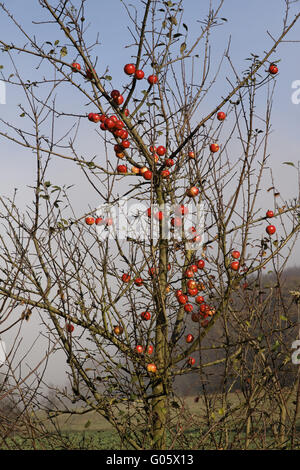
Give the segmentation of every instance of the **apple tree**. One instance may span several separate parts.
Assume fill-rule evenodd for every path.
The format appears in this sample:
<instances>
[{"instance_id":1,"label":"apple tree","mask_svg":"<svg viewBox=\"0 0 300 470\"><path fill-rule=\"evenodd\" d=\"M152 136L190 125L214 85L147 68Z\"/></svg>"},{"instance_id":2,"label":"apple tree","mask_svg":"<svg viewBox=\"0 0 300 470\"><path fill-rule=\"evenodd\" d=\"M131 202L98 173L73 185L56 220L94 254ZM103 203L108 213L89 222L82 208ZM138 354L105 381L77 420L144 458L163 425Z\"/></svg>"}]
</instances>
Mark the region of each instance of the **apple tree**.
<instances>
[{"instance_id":1,"label":"apple tree","mask_svg":"<svg viewBox=\"0 0 300 470\"><path fill-rule=\"evenodd\" d=\"M267 175L270 156L268 150L274 87L280 75L278 48L298 21L300 13L291 18L292 2L287 0L283 26L263 56L252 54L242 71L234 64L228 43L218 63L212 59L215 32L225 24L222 12L224 1L208 2L196 34L184 20L184 1L145 0L133 3L122 1L129 22L130 46L122 42L124 62L114 75L98 54L102 35L92 38L88 26L94 15L86 1L36 0L36 15L29 32L6 4L1 3L1 14L17 31L16 39L0 37L3 61L2 79L22 100L16 122L1 118L0 139L12 147L11 160L18 150L35 165L35 177L30 189L32 201L20 209L18 193L1 198L1 269L0 287L2 336L28 320L38 319L49 342L49 360L60 350L64 351L70 388L62 397L72 402L67 410L58 407L51 417L67 412L73 414L95 411L115 427L125 448L143 449L192 448L267 447L266 438L256 438L267 426L273 446L297 445L296 426L299 401L299 378L291 372L288 384L283 378L290 361L290 337L295 334L296 314L282 294L280 276L293 249L299 229L299 200L285 201L279 195L271 172ZM198 384L198 414L189 414L175 388L185 382ZM267 265L274 271L270 283L263 274ZM265 207L266 187L275 204ZM22 59L31 66L32 74L19 67ZM222 92L214 88L222 75ZM73 180L82 182L73 193ZM194 425L190 441L186 432ZM298 389L296 404L290 406ZM41 408L37 392L35 403Z\"/></svg>"}]
</instances>

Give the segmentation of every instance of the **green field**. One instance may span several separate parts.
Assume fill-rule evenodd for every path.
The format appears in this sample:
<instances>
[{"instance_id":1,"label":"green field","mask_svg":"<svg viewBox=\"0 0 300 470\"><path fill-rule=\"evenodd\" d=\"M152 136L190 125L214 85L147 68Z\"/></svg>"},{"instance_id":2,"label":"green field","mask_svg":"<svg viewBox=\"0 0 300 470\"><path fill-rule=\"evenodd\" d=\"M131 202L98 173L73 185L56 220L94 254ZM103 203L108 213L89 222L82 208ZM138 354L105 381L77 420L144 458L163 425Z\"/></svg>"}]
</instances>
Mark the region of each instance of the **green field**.
<instances>
[{"instance_id":1,"label":"green field","mask_svg":"<svg viewBox=\"0 0 300 470\"><path fill-rule=\"evenodd\" d=\"M81 414L63 415L50 422L44 413L39 413L35 416L34 433L22 432L6 438L0 437L0 449L19 449L56 450L63 449L70 450L74 449L95 450L117 450L126 449L118 434L108 422L100 415L95 412ZM240 429L233 419L232 426L227 424L226 428L217 425L222 416L219 402L215 402L214 420L217 427L211 432L207 432L208 429L203 420L204 408L200 402L195 402L194 397L184 398L184 403L185 417L181 423L183 428L179 439L174 440L174 435L178 434L178 428L171 426L168 435L168 448L193 450L202 449L243 449L246 437L245 429ZM274 444L274 437L270 428L265 431L265 443L262 447L261 430L257 431L253 430L249 449L264 448L277 448ZM296 433L295 448L300 449L300 420L298 420ZM286 449L290 448L290 436L287 434L285 443L280 447ZM232 398L232 406L236 405L239 397L235 394ZM37 416L40 422L42 430L40 434L36 431L38 427Z\"/></svg>"}]
</instances>

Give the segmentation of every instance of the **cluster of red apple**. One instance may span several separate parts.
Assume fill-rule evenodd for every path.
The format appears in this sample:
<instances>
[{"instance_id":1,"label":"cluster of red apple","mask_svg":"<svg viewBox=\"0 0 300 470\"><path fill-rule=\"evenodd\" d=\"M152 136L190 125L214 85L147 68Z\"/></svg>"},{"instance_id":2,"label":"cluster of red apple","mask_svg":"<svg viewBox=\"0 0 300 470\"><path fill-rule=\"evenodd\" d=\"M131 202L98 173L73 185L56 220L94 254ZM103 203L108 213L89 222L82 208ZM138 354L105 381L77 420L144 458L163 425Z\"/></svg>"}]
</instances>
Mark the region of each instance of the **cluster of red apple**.
<instances>
[{"instance_id":1,"label":"cluster of red apple","mask_svg":"<svg viewBox=\"0 0 300 470\"><path fill-rule=\"evenodd\" d=\"M124 72L128 75L133 75L137 80L141 80L143 79L145 75L144 71L140 69L136 70L136 68L134 64L130 63L131 64L126 64L124 67ZM148 80L147 78L149 84L152 85L156 84L158 81L158 80L157 76L152 74L153 75L148 76Z\"/></svg>"},{"instance_id":2,"label":"cluster of red apple","mask_svg":"<svg viewBox=\"0 0 300 470\"><path fill-rule=\"evenodd\" d=\"M183 223L183 217L188 214L188 208L182 204L175 208L175 212L174 217L171 218L170 222L172 227L178 228L182 227ZM194 237L190 240L193 242L200 242L202 238L200 234L197 234L197 229L193 226L188 229L188 230L193 236ZM153 214L153 216L157 221L161 221L164 217L164 213L162 211L158 211ZM151 218L152 214L151 208L147 208L147 214L148 218Z\"/></svg>"},{"instance_id":3,"label":"cluster of red apple","mask_svg":"<svg viewBox=\"0 0 300 470\"><path fill-rule=\"evenodd\" d=\"M95 218L91 216L89 216L85 218L85 222L87 225L91 225L95 224L98 225L102 225L111 226L113 223L113 219L108 217L108 218L97 217Z\"/></svg>"},{"instance_id":4,"label":"cluster of red apple","mask_svg":"<svg viewBox=\"0 0 300 470\"><path fill-rule=\"evenodd\" d=\"M266 231L269 235L273 235L276 231L276 227L273 225L269 225L266 227ZM274 212L272 210L268 210L266 213L266 218L270 218L274 217Z\"/></svg>"},{"instance_id":5,"label":"cluster of red apple","mask_svg":"<svg viewBox=\"0 0 300 470\"><path fill-rule=\"evenodd\" d=\"M180 305L184 306L184 310L188 313L193 312L191 317L193 322L200 322L202 327L207 327L209 320L215 313L215 309L211 306L205 303L204 297L202 295L198 295L200 291L205 290L205 286L202 282L198 282L193 278L198 271L198 269L202 270L205 266L205 262L202 258L195 263L196 264L192 264L185 270L185 277L188 279L186 284L187 286L187 295L180 289L176 289L176 296L177 300ZM199 311L194 313L194 307L189 301L188 296L194 297L197 305L199 305Z\"/></svg>"}]
</instances>

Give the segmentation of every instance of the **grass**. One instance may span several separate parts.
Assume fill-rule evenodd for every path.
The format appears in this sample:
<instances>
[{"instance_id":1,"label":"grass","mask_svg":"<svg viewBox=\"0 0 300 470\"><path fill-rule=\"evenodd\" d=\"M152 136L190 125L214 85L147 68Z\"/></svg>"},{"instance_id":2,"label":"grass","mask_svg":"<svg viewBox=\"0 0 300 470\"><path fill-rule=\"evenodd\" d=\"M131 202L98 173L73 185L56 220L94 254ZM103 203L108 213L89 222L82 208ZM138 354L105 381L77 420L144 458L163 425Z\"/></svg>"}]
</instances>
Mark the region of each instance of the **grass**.
<instances>
[{"instance_id":1,"label":"grass","mask_svg":"<svg viewBox=\"0 0 300 470\"><path fill-rule=\"evenodd\" d=\"M40 438L31 438L23 433L19 433L13 437L0 440L0 449L20 449L25 450L29 449L46 450L72 449L97 450L119 450L124 448L117 432L103 417L95 412L83 414L63 415L58 417L51 423L45 413L37 413L38 420L35 425L43 424L43 431ZM182 430L175 443L174 436L179 432L175 424L168 434L168 447L174 442L173 449L200 449L231 448L239 449L244 448L246 435L244 429L235 430L239 428L236 414L226 430L220 426L216 426L213 433L209 433L203 442L203 437L208 429L204 417L204 408L201 398L197 403L194 397L187 397L180 403L185 407L177 410L184 411L181 421ZM223 412L217 396L211 409L211 424L220 420ZM271 429L267 428L265 432L264 448L274 448L274 442ZM249 447L250 449L261 448L262 437L260 431L254 435ZM233 408L241 402L239 394L231 394L230 403ZM297 448L300 449L300 420L297 424ZM291 445L287 441L286 445L287 449Z\"/></svg>"}]
</instances>

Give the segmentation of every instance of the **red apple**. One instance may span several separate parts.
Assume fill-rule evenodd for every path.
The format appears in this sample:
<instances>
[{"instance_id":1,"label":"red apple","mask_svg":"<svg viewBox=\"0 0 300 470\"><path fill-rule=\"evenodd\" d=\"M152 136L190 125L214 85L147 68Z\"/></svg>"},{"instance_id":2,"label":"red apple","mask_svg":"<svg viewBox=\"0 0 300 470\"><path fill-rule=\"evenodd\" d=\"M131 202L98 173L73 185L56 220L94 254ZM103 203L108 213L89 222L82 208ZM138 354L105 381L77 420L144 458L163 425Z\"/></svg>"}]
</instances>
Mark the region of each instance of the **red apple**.
<instances>
[{"instance_id":1,"label":"red apple","mask_svg":"<svg viewBox=\"0 0 300 470\"><path fill-rule=\"evenodd\" d=\"M159 156L164 156L166 152L166 148L163 146L158 146L156 151Z\"/></svg>"},{"instance_id":2,"label":"red apple","mask_svg":"<svg viewBox=\"0 0 300 470\"><path fill-rule=\"evenodd\" d=\"M151 171L149 170L146 171L142 174L145 180L151 180L153 175Z\"/></svg>"},{"instance_id":3,"label":"red apple","mask_svg":"<svg viewBox=\"0 0 300 470\"><path fill-rule=\"evenodd\" d=\"M193 342L194 338L195 337L191 334L188 334L186 337L186 342L189 343Z\"/></svg>"},{"instance_id":4,"label":"red apple","mask_svg":"<svg viewBox=\"0 0 300 470\"><path fill-rule=\"evenodd\" d=\"M199 322L201 317L200 316L198 312L193 312L191 316L191 320L196 323Z\"/></svg>"},{"instance_id":5,"label":"red apple","mask_svg":"<svg viewBox=\"0 0 300 470\"><path fill-rule=\"evenodd\" d=\"M219 151L219 145L215 143L212 143L210 146L210 148L211 152L215 153Z\"/></svg>"},{"instance_id":6,"label":"red apple","mask_svg":"<svg viewBox=\"0 0 300 470\"><path fill-rule=\"evenodd\" d=\"M130 64L126 64L124 67L124 72L128 75L133 75L135 72L135 65L131 63Z\"/></svg>"},{"instance_id":7,"label":"red apple","mask_svg":"<svg viewBox=\"0 0 300 470\"><path fill-rule=\"evenodd\" d=\"M187 195L190 197L194 197L198 195L199 193L199 189L196 187L194 186L190 188L187 191Z\"/></svg>"},{"instance_id":8,"label":"red apple","mask_svg":"<svg viewBox=\"0 0 300 470\"><path fill-rule=\"evenodd\" d=\"M156 75L150 75L148 78L149 85L150 84L152 85L157 83L158 79Z\"/></svg>"},{"instance_id":9,"label":"red apple","mask_svg":"<svg viewBox=\"0 0 300 470\"><path fill-rule=\"evenodd\" d=\"M207 310L207 304L203 303L202 303L199 308L200 313L205 313Z\"/></svg>"},{"instance_id":10,"label":"red apple","mask_svg":"<svg viewBox=\"0 0 300 470\"><path fill-rule=\"evenodd\" d=\"M145 311L141 313L141 318L146 321L150 320L151 319L151 315L150 312L146 311Z\"/></svg>"},{"instance_id":11,"label":"red apple","mask_svg":"<svg viewBox=\"0 0 300 470\"><path fill-rule=\"evenodd\" d=\"M151 355L153 353L154 349L152 345L149 345L147 349L147 354Z\"/></svg>"},{"instance_id":12,"label":"red apple","mask_svg":"<svg viewBox=\"0 0 300 470\"><path fill-rule=\"evenodd\" d=\"M128 283L130 281L131 277L129 274L125 273L122 275L122 280L124 283Z\"/></svg>"},{"instance_id":13,"label":"red apple","mask_svg":"<svg viewBox=\"0 0 300 470\"><path fill-rule=\"evenodd\" d=\"M271 64L269 68L269 72L274 75L278 73L278 68L275 64Z\"/></svg>"},{"instance_id":14,"label":"red apple","mask_svg":"<svg viewBox=\"0 0 300 470\"><path fill-rule=\"evenodd\" d=\"M204 297L199 295L199 296L196 297L195 300L197 304L201 304L204 303Z\"/></svg>"},{"instance_id":15,"label":"red apple","mask_svg":"<svg viewBox=\"0 0 300 470\"><path fill-rule=\"evenodd\" d=\"M183 305L185 305L187 302L187 296L183 294L179 295L177 298L179 303Z\"/></svg>"},{"instance_id":16,"label":"red apple","mask_svg":"<svg viewBox=\"0 0 300 470\"><path fill-rule=\"evenodd\" d=\"M189 281L188 279L187 286L190 289L195 289L197 286L197 282L195 280L191 279Z\"/></svg>"},{"instance_id":17,"label":"red apple","mask_svg":"<svg viewBox=\"0 0 300 470\"><path fill-rule=\"evenodd\" d=\"M74 72L77 72L81 70L81 67L79 63L73 62L71 66Z\"/></svg>"},{"instance_id":18,"label":"red apple","mask_svg":"<svg viewBox=\"0 0 300 470\"><path fill-rule=\"evenodd\" d=\"M115 123L113 119L109 118L106 118L103 124L105 124L106 128L109 130L114 128L115 127Z\"/></svg>"},{"instance_id":19,"label":"red apple","mask_svg":"<svg viewBox=\"0 0 300 470\"><path fill-rule=\"evenodd\" d=\"M147 167L143 167L141 168L140 169L140 174L142 175L147 171L149 171Z\"/></svg>"},{"instance_id":20,"label":"red apple","mask_svg":"<svg viewBox=\"0 0 300 470\"><path fill-rule=\"evenodd\" d=\"M135 73L135 78L138 80L140 80L144 78L144 72L141 70L136 70Z\"/></svg>"},{"instance_id":21,"label":"red apple","mask_svg":"<svg viewBox=\"0 0 300 470\"><path fill-rule=\"evenodd\" d=\"M124 101L124 97L121 95L117 96L119 97L114 98L114 102L118 105L121 105Z\"/></svg>"},{"instance_id":22,"label":"red apple","mask_svg":"<svg viewBox=\"0 0 300 470\"><path fill-rule=\"evenodd\" d=\"M74 326L72 324L68 323L66 325L66 330L68 333L72 333L74 330Z\"/></svg>"},{"instance_id":23,"label":"red apple","mask_svg":"<svg viewBox=\"0 0 300 470\"><path fill-rule=\"evenodd\" d=\"M161 174L161 177L165 179L169 178L170 174L170 171L166 169L164 170L162 170L160 174Z\"/></svg>"},{"instance_id":24,"label":"red apple","mask_svg":"<svg viewBox=\"0 0 300 470\"><path fill-rule=\"evenodd\" d=\"M123 121L119 120L118 119L115 123L115 125L116 129L117 129L121 130L124 126L124 125Z\"/></svg>"},{"instance_id":25,"label":"red apple","mask_svg":"<svg viewBox=\"0 0 300 470\"><path fill-rule=\"evenodd\" d=\"M221 121L225 120L226 116L227 115L223 112L221 111L217 113L217 118L220 122Z\"/></svg>"},{"instance_id":26,"label":"red apple","mask_svg":"<svg viewBox=\"0 0 300 470\"><path fill-rule=\"evenodd\" d=\"M159 159L158 155L154 154L151 155L151 156L155 163L158 163Z\"/></svg>"},{"instance_id":27,"label":"red apple","mask_svg":"<svg viewBox=\"0 0 300 470\"><path fill-rule=\"evenodd\" d=\"M188 288L188 293L189 295L194 297L195 296L198 294L198 289L197 287L195 288Z\"/></svg>"},{"instance_id":28,"label":"red apple","mask_svg":"<svg viewBox=\"0 0 300 470\"><path fill-rule=\"evenodd\" d=\"M193 151L189 151L188 153L188 157L192 159L196 158L195 157L195 153Z\"/></svg>"},{"instance_id":29,"label":"red apple","mask_svg":"<svg viewBox=\"0 0 300 470\"><path fill-rule=\"evenodd\" d=\"M185 277L189 278L193 278L195 273L194 272L193 270L189 269L188 268L185 272Z\"/></svg>"},{"instance_id":30,"label":"red apple","mask_svg":"<svg viewBox=\"0 0 300 470\"><path fill-rule=\"evenodd\" d=\"M266 227L266 231L269 235L273 235L276 231L276 227L273 225L269 225Z\"/></svg>"},{"instance_id":31,"label":"red apple","mask_svg":"<svg viewBox=\"0 0 300 470\"><path fill-rule=\"evenodd\" d=\"M268 210L266 213L266 217L269 218L270 218L274 217L274 212L272 210Z\"/></svg>"},{"instance_id":32,"label":"red apple","mask_svg":"<svg viewBox=\"0 0 300 470\"><path fill-rule=\"evenodd\" d=\"M193 311L193 305L191 304L185 304L184 309L184 310L189 313Z\"/></svg>"},{"instance_id":33,"label":"red apple","mask_svg":"<svg viewBox=\"0 0 300 470\"><path fill-rule=\"evenodd\" d=\"M120 335L122 334L124 330L122 326L120 325L116 325L114 328L114 332L116 335Z\"/></svg>"},{"instance_id":34,"label":"red apple","mask_svg":"<svg viewBox=\"0 0 300 470\"><path fill-rule=\"evenodd\" d=\"M237 261L233 261L230 266L231 268L232 269L236 271L238 271L240 266L239 262Z\"/></svg>"},{"instance_id":35,"label":"red apple","mask_svg":"<svg viewBox=\"0 0 300 470\"><path fill-rule=\"evenodd\" d=\"M94 118L94 113L89 113L88 116L88 120L93 122Z\"/></svg>"},{"instance_id":36,"label":"red apple","mask_svg":"<svg viewBox=\"0 0 300 470\"><path fill-rule=\"evenodd\" d=\"M172 167L174 164L174 160L170 158L166 158L168 159L165 159L164 164L168 167Z\"/></svg>"},{"instance_id":37,"label":"red apple","mask_svg":"<svg viewBox=\"0 0 300 470\"><path fill-rule=\"evenodd\" d=\"M125 129L121 129L120 132L120 137L122 140L126 140L128 136L128 131Z\"/></svg>"},{"instance_id":38,"label":"red apple","mask_svg":"<svg viewBox=\"0 0 300 470\"><path fill-rule=\"evenodd\" d=\"M143 282L142 278L139 277L135 279L134 282L137 286L142 286Z\"/></svg>"},{"instance_id":39,"label":"red apple","mask_svg":"<svg viewBox=\"0 0 300 470\"><path fill-rule=\"evenodd\" d=\"M198 260L197 265L199 269L203 269L205 265L205 261L203 259L199 259L201 260Z\"/></svg>"},{"instance_id":40,"label":"red apple","mask_svg":"<svg viewBox=\"0 0 300 470\"><path fill-rule=\"evenodd\" d=\"M196 362L194 358L193 357L189 357L188 360L188 364L191 366L193 366L195 363Z\"/></svg>"},{"instance_id":41,"label":"red apple","mask_svg":"<svg viewBox=\"0 0 300 470\"><path fill-rule=\"evenodd\" d=\"M85 221L87 225L91 225L95 223L95 221L94 217L93 217L90 216L86 217Z\"/></svg>"},{"instance_id":42,"label":"red apple","mask_svg":"<svg viewBox=\"0 0 300 470\"><path fill-rule=\"evenodd\" d=\"M112 93L111 91L110 96L114 99L118 98L120 95L120 91L118 90L112 90Z\"/></svg>"},{"instance_id":43,"label":"red apple","mask_svg":"<svg viewBox=\"0 0 300 470\"><path fill-rule=\"evenodd\" d=\"M236 250L233 250L231 254L233 258L238 259L240 256L240 252Z\"/></svg>"},{"instance_id":44,"label":"red apple","mask_svg":"<svg viewBox=\"0 0 300 470\"><path fill-rule=\"evenodd\" d=\"M128 169L127 171L127 166L125 165L118 165L117 168L118 173L127 173Z\"/></svg>"},{"instance_id":45,"label":"red apple","mask_svg":"<svg viewBox=\"0 0 300 470\"><path fill-rule=\"evenodd\" d=\"M143 352L143 346L139 345L137 345L135 349L138 354L142 354Z\"/></svg>"},{"instance_id":46,"label":"red apple","mask_svg":"<svg viewBox=\"0 0 300 470\"><path fill-rule=\"evenodd\" d=\"M151 373L155 373L157 372L157 368L155 364L153 363L149 364L147 366L147 371Z\"/></svg>"},{"instance_id":47,"label":"red apple","mask_svg":"<svg viewBox=\"0 0 300 470\"><path fill-rule=\"evenodd\" d=\"M127 140L122 140L121 145L124 149L125 149L130 147L130 142Z\"/></svg>"},{"instance_id":48,"label":"red apple","mask_svg":"<svg viewBox=\"0 0 300 470\"><path fill-rule=\"evenodd\" d=\"M95 224L98 225L103 225L104 221L102 217L97 217L95 221Z\"/></svg>"}]
</instances>

